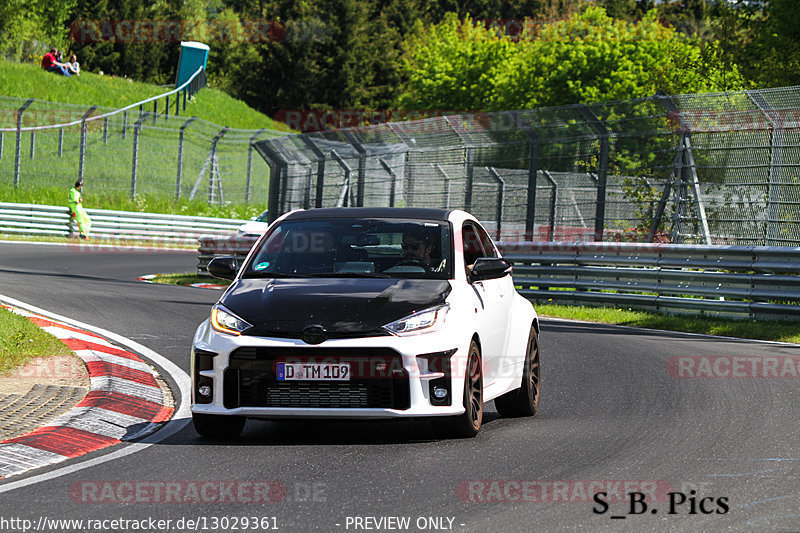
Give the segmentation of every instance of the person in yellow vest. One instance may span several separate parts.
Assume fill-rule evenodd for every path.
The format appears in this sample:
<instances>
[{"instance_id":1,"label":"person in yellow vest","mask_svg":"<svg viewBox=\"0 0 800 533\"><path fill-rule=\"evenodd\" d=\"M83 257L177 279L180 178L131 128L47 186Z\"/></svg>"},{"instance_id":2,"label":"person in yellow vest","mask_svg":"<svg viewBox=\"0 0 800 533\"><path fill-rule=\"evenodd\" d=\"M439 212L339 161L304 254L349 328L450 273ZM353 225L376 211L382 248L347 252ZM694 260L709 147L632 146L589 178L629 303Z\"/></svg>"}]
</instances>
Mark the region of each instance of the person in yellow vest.
<instances>
[{"instance_id":1,"label":"person in yellow vest","mask_svg":"<svg viewBox=\"0 0 800 533\"><path fill-rule=\"evenodd\" d=\"M82 180L75 181L75 186L69 190L68 202L71 217L70 224L70 228L72 228L72 221L77 222L80 238L84 239L88 239L88 235L92 224L90 219L82 205Z\"/></svg>"}]
</instances>

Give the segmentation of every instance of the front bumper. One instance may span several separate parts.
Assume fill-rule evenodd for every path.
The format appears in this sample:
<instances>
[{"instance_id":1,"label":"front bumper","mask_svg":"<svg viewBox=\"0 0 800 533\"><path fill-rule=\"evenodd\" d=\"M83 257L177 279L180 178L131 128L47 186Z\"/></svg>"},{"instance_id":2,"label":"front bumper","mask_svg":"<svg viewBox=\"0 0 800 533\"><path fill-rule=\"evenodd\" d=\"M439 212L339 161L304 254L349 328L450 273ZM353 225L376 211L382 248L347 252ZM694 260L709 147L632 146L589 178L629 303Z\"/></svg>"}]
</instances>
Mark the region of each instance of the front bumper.
<instances>
[{"instance_id":1,"label":"front bumper","mask_svg":"<svg viewBox=\"0 0 800 533\"><path fill-rule=\"evenodd\" d=\"M453 342L453 338L442 331L407 337L393 336L329 340L313 347L298 339L270 338L228 335L215 332L206 321L199 327L194 339L192 355L192 413L243 416L268 419L289 418L320 418L367 419L411 417L447 416L463 413L463 377L468 347ZM313 362L348 362L352 370L352 380L345 382L296 381L289 382L276 380L276 365L278 361ZM448 390L445 398L435 398L433 388ZM201 395L199 391L202 386L212 394Z\"/></svg>"}]
</instances>

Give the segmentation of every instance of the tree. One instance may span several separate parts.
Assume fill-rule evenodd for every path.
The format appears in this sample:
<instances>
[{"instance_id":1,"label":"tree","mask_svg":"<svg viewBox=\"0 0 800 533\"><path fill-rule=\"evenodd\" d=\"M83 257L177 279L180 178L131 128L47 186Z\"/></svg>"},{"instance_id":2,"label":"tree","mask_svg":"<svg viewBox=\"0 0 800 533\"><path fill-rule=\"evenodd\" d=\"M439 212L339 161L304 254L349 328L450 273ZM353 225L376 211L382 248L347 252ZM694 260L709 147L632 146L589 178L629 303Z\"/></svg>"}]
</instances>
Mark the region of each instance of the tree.
<instances>
[{"instance_id":1,"label":"tree","mask_svg":"<svg viewBox=\"0 0 800 533\"><path fill-rule=\"evenodd\" d=\"M720 50L711 47L704 49L698 42L660 24L655 11L650 12L638 23L611 19L602 8L591 7L569 19L544 25L539 32L525 34L518 42L486 32L450 17L431 28L418 28L407 40L403 68L409 80L401 99L402 103L412 108L431 109L469 109L504 110L634 98L651 95L660 89L668 93L686 93L741 88L742 79L735 64L724 63Z\"/></svg>"},{"instance_id":2,"label":"tree","mask_svg":"<svg viewBox=\"0 0 800 533\"><path fill-rule=\"evenodd\" d=\"M0 5L0 56L16 61L38 61L47 50L53 46L63 49L67 43L67 29L65 23L76 4L76 0L4 0Z\"/></svg>"},{"instance_id":3,"label":"tree","mask_svg":"<svg viewBox=\"0 0 800 533\"><path fill-rule=\"evenodd\" d=\"M449 13L440 24L428 26L418 23L404 43L403 72L408 79L406 92L399 99L400 108L413 110L428 109L461 110L476 110L489 108L494 101L506 67L520 50L511 39L473 22L469 17L461 22L455 13Z\"/></svg>"}]
</instances>

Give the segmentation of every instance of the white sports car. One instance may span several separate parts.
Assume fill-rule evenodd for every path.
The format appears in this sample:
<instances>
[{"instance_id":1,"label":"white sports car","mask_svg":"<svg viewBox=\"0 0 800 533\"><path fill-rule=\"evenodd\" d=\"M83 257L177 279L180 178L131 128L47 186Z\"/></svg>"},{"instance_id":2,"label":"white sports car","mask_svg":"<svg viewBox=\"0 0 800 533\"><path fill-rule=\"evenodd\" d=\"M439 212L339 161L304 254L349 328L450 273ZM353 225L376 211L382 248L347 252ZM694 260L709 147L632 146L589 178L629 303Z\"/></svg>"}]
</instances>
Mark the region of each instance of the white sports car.
<instances>
[{"instance_id":1,"label":"white sports car","mask_svg":"<svg viewBox=\"0 0 800 533\"><path fill-rule=\"evenodd\" d=\"M473 437L481 427L485 402L493 399L502 416L532 416L537 410L540 393L539 321L532 304L514 290L510 264L501 258L494 243L476 219L463 211L407 208L333 208L291 212L276 220L250 251L240 268L234 257L217 257L208 264L208 272L233 281L194 336L191 361L193 423L200 435L221 437L239 435L247 419L437 417L433 422L446 436Z\"/></svg>"}]
</instances>

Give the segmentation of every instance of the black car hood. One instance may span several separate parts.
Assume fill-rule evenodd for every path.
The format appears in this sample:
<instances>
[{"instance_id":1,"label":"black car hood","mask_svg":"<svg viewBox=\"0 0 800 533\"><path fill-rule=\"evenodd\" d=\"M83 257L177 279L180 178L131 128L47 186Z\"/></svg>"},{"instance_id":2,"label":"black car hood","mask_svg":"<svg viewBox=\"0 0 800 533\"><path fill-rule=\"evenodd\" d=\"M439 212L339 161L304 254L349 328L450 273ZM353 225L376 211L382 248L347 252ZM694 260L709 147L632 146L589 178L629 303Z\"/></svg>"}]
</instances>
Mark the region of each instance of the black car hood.
<instances>
[{"instance_id":1,"label":"black car hood","mask_svg":"<svg viewBox=\"0 0 800 533\"><path fill-rule=\"evenodd\" d=\"M384 279L279 278L275 279L241 279L219 302L255 327L244 333L250 335L290 337L300 337L304 328L313 325L319 325L326 329L329 338L355 336L379 333L382 326L415 312L443 303L452 288L446 280Z\"/></svg>"}]
</instances>

